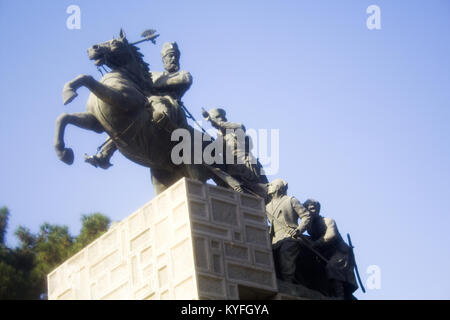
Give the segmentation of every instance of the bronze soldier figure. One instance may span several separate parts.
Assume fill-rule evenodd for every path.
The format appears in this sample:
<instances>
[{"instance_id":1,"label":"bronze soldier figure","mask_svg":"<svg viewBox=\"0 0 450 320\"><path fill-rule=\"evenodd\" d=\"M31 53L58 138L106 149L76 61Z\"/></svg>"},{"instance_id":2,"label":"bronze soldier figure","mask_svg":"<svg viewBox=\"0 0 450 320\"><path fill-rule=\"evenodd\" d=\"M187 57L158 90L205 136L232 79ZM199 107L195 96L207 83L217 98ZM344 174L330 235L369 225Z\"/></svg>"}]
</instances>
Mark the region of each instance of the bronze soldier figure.
<instances>
[{"instance_id":1,"label":"bronze soldier figure","mask_svg":"<svg viewBox=\"0 0 450 320\"><path fill-rule=\"evenodd\" d=\"M215 108L208 112L202 108L202 115L208 121L210 121L212 126L218 130L219 134L218 138L223 139L224 145L223 157L225 160L224 171L239 181L245 189L258 195L266 199L267 195L267 186L268 180L261 165L251 152L251 140L245 133L245 126L239 123L228 122L225 110L220 108Z\"/></svg>"},{"instance_id":2,"label":"bronze soldier figure","mask_svg":"<svg viewBox=\"0 0 450 320\"><path fill-rule=\"evenodd\" d=\"M184 128L187 126L186 117L181 107L182 105L181 98L190 87L192 83L192 77L190 73L186 71L180 70L179 60L181 55L176 42L167 42L163 44L161 54L165 71L163 72L151 72L153 82L152 95L149 100L153 114L152 118L158 126L170 132L177 128Z\"/></svg>"},{"instance_id":3,"label":"bronze soldier figure","mask_svg":"<svg viewBox=\"0 0 450 320\"><path fill-rule=\"evenodd\" d=\"M307 231L311 237L313 248L319 251L328 261L325 269L327 278L330 280L331 290L331 295L337 297L345 299L354 299L352 294L358 287L354 273L354 262L352 257L350 248L341 237L334 219L320 216L320 203L309 198L303 205L307 209L310 214L311 219L310 223L307 227Z\"/></svg>"},{"instance_id":4,"label":"bronze soldier figure","mask_svg":"<svg viewBox=\"0 0 450 320\"><path fill-rule=\"evenodd\" d=\"M311 221L310 212L295 198L287 195L288 183L281 179L277 179L268 184L268 193L271 198L270 202L266 206L266 211L270 224L270 232L277 276L281 280L294 283L299 283L296 273L296 263L301 247L295 237L301 234L309 228ZM297 223L300 218L300 224Z\"/></svg>"}]
</instances>

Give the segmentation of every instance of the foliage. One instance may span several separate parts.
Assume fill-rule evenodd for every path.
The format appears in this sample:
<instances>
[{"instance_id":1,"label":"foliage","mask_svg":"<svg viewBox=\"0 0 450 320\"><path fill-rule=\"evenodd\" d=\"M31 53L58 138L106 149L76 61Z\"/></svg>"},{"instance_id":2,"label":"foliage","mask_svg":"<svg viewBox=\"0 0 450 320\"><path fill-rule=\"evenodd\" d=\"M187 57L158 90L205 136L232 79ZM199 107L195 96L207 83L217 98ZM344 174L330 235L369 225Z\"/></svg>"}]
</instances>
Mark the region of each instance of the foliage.
<instances>
[{"instance_id":1,"label":"foliage","mask_svg":"<svg viewBox=\"0 0 450 320\"><path fill-rule=\"evenodd\" d=\"M74 240L73 247L74 253L80 250L86 246L102 234L107 231L108 227L111 222L109 218L100 213L95 213L88 215L82 215L81 219L82 227L79 236Z\"/></svg>"},{"instance_id":2,"label":"foliage","mask_svg":"<svg viewBox=\"0 0 450 320\"><path fill-rule=\"evenodd\" d=\"M100 213L85 215L81 216L82 227L78 236L74 237L70 235L68 227L44 223L40 226L39 233L33 234L27 227L19 226L14 234L19 240L19 246L13 249L7 247L5 243L6 231L9 214L8 208L4 207L0 209L0 299L40 299L45 298L47 289L47 274L64 261L94 240L108 229L110 222L109 218Z\"/></svg>"},{"instance_id":3,"label":"foliage","mask_svg":"<svg viewBox=\"0 0 450 320\"><path fill-rule=\"evenodd\" d=\"M7 224L9 215L9 211L6 207L2 207L1 209L0 207L0 245L4 245L7 227Z\"/></svg>"}]
</instances>

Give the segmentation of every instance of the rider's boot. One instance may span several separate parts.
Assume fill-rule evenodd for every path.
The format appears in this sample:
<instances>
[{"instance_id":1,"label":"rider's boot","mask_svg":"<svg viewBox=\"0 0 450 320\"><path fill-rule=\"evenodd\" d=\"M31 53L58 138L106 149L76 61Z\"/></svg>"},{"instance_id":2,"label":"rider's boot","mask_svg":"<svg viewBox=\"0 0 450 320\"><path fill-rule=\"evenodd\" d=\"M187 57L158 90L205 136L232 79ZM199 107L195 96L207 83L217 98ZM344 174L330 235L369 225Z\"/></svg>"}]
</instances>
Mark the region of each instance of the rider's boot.
<instances>
[{"instance_id":1,"label":"rider's boot","mask_svg":"<svg viewBox=\"0 0 450 320\"><path fill-rule=\"evenodd\" d=\"M103 169L107 169L113 165L109 162L112 156L117 149L117 147L113 140L109 139L98 154L91 156L85 154L85 162L89 163L95 167L99 167Z\"/></svg>"}]
</instances>

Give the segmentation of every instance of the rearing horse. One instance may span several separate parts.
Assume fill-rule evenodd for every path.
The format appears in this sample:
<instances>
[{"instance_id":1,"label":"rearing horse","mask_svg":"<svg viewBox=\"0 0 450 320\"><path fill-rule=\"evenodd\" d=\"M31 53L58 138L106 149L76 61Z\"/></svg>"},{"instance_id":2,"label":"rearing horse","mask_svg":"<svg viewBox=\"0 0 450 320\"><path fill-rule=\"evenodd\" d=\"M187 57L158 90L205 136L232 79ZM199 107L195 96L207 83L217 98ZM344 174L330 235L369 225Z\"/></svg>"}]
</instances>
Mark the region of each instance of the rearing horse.
<instances>
[{"instance_id":1,"label":"rearing horse","mask_svg":"<svg viewBox=\"0 0 450 320\"><path fill-rule=\"evenodd\" d=\"M74 154L72 149L66 147L64 141L64 133L66 125L70 124L99 133L106 132L114 142L121 153L130 160L144 166L151 168L152 181L157 195L182 177L193 178L204 182L210 178L220 185L230 187L238 191L242 191L239 182L218 168L204 164L185 164L175 165L171 159L171 151L175 143L171 138L171 131L158 127L152 120L150 101L152 83L148 64L143 61L143 56L135 45L128 43L124 31L120 30L119 38L95 45L88 49L88 55L97 67L105 65L112 69L99 82L90 75L81 75L65 84L63 91L63 103L68 105L77 95L76 90L84 86L91 91L86 106L86 112L59 115L56 121L56 126L54 146L59 159L70 165L74 160ZM187 127L193 140L195 130L191 127ZM184 112L180 110L180 116L186 118Z\"/></svg>"}]
</instances>

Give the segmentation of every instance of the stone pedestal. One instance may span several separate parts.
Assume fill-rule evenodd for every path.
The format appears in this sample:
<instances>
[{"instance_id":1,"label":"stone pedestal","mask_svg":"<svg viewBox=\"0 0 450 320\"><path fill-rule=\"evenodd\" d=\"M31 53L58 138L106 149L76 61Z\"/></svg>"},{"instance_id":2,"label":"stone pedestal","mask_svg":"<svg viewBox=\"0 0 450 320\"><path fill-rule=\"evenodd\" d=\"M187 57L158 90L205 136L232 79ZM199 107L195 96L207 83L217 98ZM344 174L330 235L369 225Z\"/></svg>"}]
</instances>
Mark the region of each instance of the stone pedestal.
<instances>
[{"instance_id":1,"label":"stone pedestal","mask_svg":"<svg viewBox=\"0 0 450 320\"><path fill-rule=\"evenodd\" d=\"M268 235L264 203L259 198L191 180L184 178L125 219L111 227L109 231L53 271L48 276L48 299L264 299L283 298L286 296L278 294L278 286L275 274L271 246Z\"/></svg>"}]
</instances>

